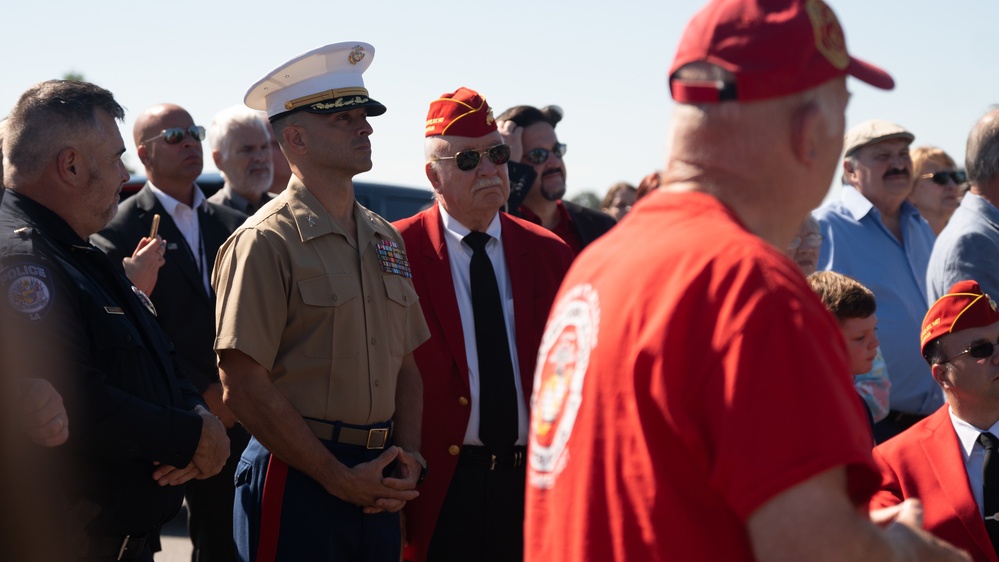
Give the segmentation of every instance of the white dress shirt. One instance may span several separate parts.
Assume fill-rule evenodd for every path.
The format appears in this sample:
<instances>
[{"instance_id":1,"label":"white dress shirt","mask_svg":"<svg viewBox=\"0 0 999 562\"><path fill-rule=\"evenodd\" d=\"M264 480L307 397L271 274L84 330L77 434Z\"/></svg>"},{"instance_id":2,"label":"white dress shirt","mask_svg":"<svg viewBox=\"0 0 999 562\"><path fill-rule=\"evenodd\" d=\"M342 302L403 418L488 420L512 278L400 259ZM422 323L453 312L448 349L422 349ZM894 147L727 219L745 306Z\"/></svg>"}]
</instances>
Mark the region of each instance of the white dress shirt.
<instances>
[{"instance_id":1,"label":"white dress shirt","mask_svg":"<svg viewBox=\"0 0 999 562\"><path fill-rule=\"evenodd\" d=\"M470 419L465 434L464 445L484 445L479 437L480 413L480 392L477 351L470 282L470 264L473 250L461 240L472 231L454 219L438 202L442 218L453 283L461 320L467 361L471 403ZM516 444L527 445L528 419L527 406L523 397L516 343L514 317L514 307L511 283L506 264L501 235L501 223L497 212L485 232L493 238L486 244L486 252L493 266L503 307L507 337L510 349L518 411L518 438Z\"/></svg>"},{"instance_id":2,"label":"white dress shirt","mask_svg":"<svg viewBox=\"0 0 999 562\"><path fill-rule=\"evenodd\" d=\"M983 469L985 450L983 446L977 442L979 435L984 432L988 432L999 437L999 420L988 429L980 429L957 417L950 408L950 417L960 444L970 487L980 512L984 516L983 481Z\"/></svg>"},{"instance_id":3,"label":"white dress shirt","mask_svg":"<svg viewBox=\"0 0 999 562\"><path fill-rule=\"evenodd\" d=\"M198 186L194 184L193 206L189 206L177 200L164 192L149 182L150 188L182 234L187 245L188 250L196 266L201 273L203 284L206 294L210 294L210 271L214 264L214 257L209 262L200 232L198 215L195 209L200 207L205 210L207 205L205 196ZM168 250L174 245L168 242Z\"/></svg>"}]
</instances>

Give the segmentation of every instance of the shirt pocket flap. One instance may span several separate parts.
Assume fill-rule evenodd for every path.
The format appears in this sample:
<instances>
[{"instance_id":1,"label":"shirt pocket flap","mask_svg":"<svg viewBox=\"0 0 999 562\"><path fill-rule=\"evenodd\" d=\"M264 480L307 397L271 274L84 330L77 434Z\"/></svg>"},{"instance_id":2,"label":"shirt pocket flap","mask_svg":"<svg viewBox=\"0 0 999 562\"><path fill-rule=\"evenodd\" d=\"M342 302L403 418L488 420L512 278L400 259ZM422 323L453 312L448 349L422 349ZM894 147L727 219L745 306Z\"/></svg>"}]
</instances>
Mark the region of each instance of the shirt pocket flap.
<instances>
[{"instance_id":1,"label":"shirt pocket flap","mask_svg":"<svg viewBox=\"0 0 999 562\"><path fill-rule=\"evenodd\" d=\"M383 277L387 297L391 300L403 306L409 306L419 301L417 295L412 285L406 278L396 275L387 275Z\"/></svg>"},{"instance_id":2,"label":"shirt pocket flap","mask_svg":"<svg viewBox=\"0 0 999 562\"><path fill-rule=\"evenodd\" d=\"M299 281L298 286L304 304L312 306L335 307L348 302L358 296L360 290L357 278L349 274L329 275Z\"/></svg>"}]
</instances>

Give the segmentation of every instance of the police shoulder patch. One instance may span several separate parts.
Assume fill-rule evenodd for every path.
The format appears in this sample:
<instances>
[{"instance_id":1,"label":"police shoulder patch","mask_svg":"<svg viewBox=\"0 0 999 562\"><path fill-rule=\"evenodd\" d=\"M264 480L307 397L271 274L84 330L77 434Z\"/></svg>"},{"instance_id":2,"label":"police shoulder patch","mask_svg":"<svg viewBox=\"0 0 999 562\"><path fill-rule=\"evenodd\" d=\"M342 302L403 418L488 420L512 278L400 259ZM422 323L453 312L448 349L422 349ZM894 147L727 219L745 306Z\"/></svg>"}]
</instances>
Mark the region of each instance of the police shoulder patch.
<instances>
[{"instance_id":1,"label":"police shoulder patch","mask_svg":"<svg viewBox=\"0 0 999 562\"><path fill-rule=\"evenodd\" d=\"M35 262L10 263L0 271L0 287L5 297L8 310L18 316L24 316L31 320L41 320L51 307L55 296L53 281L48 267Z\"/></svg>"}]
</instances>

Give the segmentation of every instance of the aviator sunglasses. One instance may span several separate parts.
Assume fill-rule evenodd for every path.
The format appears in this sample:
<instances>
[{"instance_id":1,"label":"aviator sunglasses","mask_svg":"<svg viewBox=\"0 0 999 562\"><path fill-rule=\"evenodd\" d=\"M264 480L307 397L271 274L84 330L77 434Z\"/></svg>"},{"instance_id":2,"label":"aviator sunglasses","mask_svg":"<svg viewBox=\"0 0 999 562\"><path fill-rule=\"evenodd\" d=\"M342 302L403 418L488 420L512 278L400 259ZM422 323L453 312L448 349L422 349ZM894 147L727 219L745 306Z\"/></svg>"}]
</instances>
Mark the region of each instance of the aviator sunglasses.
<instances>
[{"instance_id":1,"label":"aviator sunglasses","mask_svg":"<svg viewBox=\"0 0 999 562\"><path fill-rule=\"evenodd\" d=\"M945 362L949 362L965 354L969 354L972 358L979 359L991 358L995 350L995 344L991 342L985 341L973 344L963 351L946 360Z\"/></svg>"},{"instance_id":2,"label":"aviator sunglasses","mask_svg":"<svg viewBox=\"0 0 999 562\"><path fill-rule=\"evenodd\" d=\"M171 145L178 144L184 139L185 135L189 135L194 139L198 141L204 141L206 132L204 126L193 125L187 129L179 127L173 128L163 130L160 134L140 142L139 144L145 144L158 138L162 137L166 144Z\"/></svg>"},{"instance_id":3,"label":"aviator sunglasses","mask_svg":"<svg viewBox=\"0 0 999 562\"><path fill-rule=\"evenodd\" d=\"M550 152L561 159L566 152L567 145L563 143L556 143L551 150L544 148L536 148L526 152L524 155L524 159L535 165L544 163L548 158Z\"/></svg>"},{"instance_id":4,"label":"aviator sunglasses","mask_svg":"<svg viewBox=\"0 0 999 562\"><path fill-rule=\"evenodd\" d=\"M926 173L918 178L920 179L930 179L935 183L942 186L946 186L948 182L948 179L953 180L955 184L960 185L966 181L966 173L963 171L951 171L947 172Z\"/></svg>"},{"instance_id":5,"label":"aviator sunglasses","mask_svg":"<svg viewBox=\"0 0 999 562\"><path fill-rule=\"evenodd\" d=\"M485 149L481 151L473 150L461 151L450 157L435 157L434 160L449 160L453 159L460 170L467 171L474 170L480 163L482 154L485 154L489 161L496 165L501 165L507 163L510 157L510 146L506 144L500 144Z\"/></svg>"}]
</instances>

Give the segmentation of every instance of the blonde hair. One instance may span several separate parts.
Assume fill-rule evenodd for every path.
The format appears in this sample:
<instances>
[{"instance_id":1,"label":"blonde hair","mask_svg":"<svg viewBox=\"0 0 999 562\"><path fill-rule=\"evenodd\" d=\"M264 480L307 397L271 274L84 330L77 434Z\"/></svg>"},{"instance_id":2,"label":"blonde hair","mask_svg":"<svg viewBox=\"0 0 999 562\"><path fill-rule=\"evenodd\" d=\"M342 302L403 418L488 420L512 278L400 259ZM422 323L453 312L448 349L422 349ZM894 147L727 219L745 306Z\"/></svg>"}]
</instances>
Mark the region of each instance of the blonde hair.
<instances>
[{"instance_id":1,"label":"blonde hair","mask_svg":"<svg viewBox=\"0 0 999 562\"><path fill-rule=\"evenodd\" d=\"M910 149L910 157L912 162L913 172L913 178L917 179L924 174L929 164L934 163L939 164L952 169L956 169L956 163L946 152L939 148L931 146L921 146Z\"/></svg>"}]
</instances>

